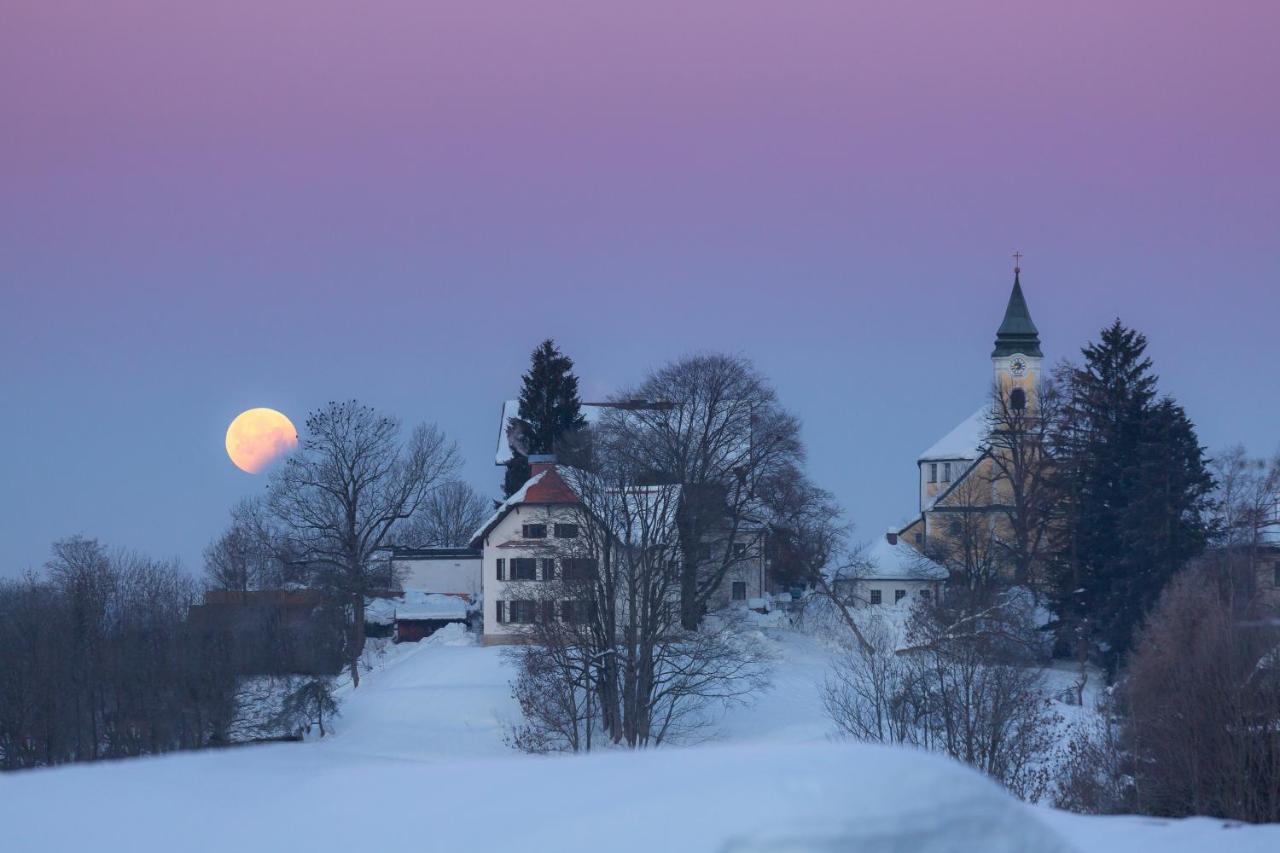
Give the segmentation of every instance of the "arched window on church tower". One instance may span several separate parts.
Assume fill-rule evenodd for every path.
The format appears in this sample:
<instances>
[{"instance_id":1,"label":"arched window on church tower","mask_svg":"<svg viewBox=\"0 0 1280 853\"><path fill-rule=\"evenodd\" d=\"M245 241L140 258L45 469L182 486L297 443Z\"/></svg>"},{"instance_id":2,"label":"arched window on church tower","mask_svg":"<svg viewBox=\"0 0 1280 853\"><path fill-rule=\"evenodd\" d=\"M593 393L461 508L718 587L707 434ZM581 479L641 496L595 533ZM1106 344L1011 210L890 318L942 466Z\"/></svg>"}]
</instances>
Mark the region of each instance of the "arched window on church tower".
<instances>
[{"instance_id":1,"label":"arched window on church tower","mask_svg":"<svg viewBox=\"0 0 1280 853\"><path fill-rule=\"evenodd\" d=\"M1021 388L1014 388L1010 393L1010 405L1013 410L1018 412L1025 411L1027 399L1025 390Z\"/></svg>"}]
</instances>

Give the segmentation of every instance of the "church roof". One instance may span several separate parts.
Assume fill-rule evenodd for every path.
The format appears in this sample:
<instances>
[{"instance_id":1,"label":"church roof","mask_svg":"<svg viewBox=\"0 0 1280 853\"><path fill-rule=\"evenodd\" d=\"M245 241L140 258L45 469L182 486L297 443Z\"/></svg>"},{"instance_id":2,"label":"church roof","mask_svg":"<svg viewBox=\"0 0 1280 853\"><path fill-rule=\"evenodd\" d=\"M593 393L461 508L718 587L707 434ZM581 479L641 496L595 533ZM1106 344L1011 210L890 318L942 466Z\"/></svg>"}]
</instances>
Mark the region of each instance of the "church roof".
<instances>
[{"instance_id":1,"label":"church roof","mask_svg":"<svg viewBox=\"0 0 1280 853\"><path fill-rule=\"evenodd\" d=\"M1027 304L1020 285L1019 273L1015 270L1015 280L1003 321L997 332L993 357L1009 356L1018 353L1030 356L1042 357L1037 328L1031 318Z\"/></svg>"},{"instance_id":2,"label":"church roof","mask_svg":"<svg viewBox=\"0 0 1280 853\"><path fill-rule=\"evenodd\" d=\"M921 462L947 460L975 460L981 453L990 431L990 405L984 405L917 458Z\"/></svg>"}]
</instances>

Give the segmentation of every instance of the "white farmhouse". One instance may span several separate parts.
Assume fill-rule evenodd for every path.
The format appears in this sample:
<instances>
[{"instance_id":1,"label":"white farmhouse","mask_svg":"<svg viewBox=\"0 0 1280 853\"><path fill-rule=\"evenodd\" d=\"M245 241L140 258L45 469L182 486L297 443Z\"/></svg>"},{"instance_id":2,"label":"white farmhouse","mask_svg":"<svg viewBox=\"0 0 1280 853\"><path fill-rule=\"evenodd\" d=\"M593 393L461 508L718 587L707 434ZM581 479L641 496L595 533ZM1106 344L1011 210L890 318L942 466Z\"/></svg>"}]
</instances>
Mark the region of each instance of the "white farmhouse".
<instances>
[{"instance_id":1,"label":"white farmhouse","mask_svg":"<svg viewBox=\"0 0 1280 853\"><path fill-rule=\"evenodd\" d=\"M484 641L488 643L516 642L524 632L522 627L541 620L571 618L575 603L537 596L530 585L597 572L598 564L583 540L582 501L572 485L572 470L560 471L551 457L530 456L531 478L505 501L475 534L470 546L481 554L480 570L483 593ZM769 589L768 564L764 554L765 532L762 525L738 526L727 572L709 603L712 609L730 606L746 606L763 598ZM664 534L617 531L618 538L625 541L663 539L661 547L673 549L673 566L681 561L675 542L674 514L681 493L678 486L645 487L645 502L651 489L656 503L648 517L651 522L661 513L673 514L658 525L670 532L670 543ZM716 541L704 543L705 556L724 556L723 545Z\"/></svg>"}]
</instances>

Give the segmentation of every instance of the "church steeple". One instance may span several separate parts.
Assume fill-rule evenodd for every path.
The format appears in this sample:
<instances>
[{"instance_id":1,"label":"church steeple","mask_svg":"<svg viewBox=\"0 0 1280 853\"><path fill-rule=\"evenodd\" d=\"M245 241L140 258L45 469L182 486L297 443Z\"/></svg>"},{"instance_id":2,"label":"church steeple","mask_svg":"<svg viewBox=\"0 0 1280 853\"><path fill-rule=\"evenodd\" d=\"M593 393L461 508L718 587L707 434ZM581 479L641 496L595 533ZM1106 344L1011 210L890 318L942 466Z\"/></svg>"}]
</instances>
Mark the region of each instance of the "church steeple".
<instances>
[{"instance_id":1,"label":"church steeple","mask_svg":"<svg viewBox=\"0 0 1280 853\"><path fill-rule=\"evenodd\" d=\"M1039 358L1043 356L1037 329L1031 317L1020 283L1020 269L1015 265L1015 279L1002 324L997 331L992 358L1000 358L1018 354Z\"/></svg>"}]
</instances>

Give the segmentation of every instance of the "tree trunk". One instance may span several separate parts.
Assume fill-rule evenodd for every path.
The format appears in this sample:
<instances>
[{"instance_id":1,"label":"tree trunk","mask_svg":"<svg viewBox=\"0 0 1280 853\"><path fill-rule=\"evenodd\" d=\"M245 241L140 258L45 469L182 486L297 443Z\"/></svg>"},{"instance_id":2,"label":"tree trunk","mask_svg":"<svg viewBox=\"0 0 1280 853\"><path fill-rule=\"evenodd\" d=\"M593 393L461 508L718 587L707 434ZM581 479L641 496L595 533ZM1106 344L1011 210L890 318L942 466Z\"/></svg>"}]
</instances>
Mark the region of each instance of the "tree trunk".
<instances>
[{"instance_id":1,"label":"tree trunk","mask_svg":"<svg viewBox=\"0 0 1280 853\"><path fill-rule=\"evenodd\" d=\"M353 605L354 615L351 636L349 660L349 665L353 688L359 688L359 662L363 649L365 637L364 629L365 611L364 595L358 593L354 596Z\"/></svg>"}]
</instances>

